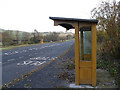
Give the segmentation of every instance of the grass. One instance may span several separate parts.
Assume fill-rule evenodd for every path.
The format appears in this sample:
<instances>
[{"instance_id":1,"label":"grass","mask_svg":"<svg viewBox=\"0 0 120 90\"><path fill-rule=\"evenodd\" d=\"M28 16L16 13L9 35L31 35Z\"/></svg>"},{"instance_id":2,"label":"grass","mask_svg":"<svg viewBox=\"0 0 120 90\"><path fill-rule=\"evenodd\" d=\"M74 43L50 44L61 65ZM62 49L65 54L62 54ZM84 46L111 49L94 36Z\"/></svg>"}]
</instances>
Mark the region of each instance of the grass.
<instances>
[{"instance_id":1,"label":"grass","mask_svg":"<svg viewBox=\"0 0 120 90\"><path fill-rule=\"evenodd\" d=\"M28 46L35 45L37 44L23 44L21 45L15 45L2 47L2 50L6 50L11 49L18 47L23 47Z\"/></svg>"}]
</instances>

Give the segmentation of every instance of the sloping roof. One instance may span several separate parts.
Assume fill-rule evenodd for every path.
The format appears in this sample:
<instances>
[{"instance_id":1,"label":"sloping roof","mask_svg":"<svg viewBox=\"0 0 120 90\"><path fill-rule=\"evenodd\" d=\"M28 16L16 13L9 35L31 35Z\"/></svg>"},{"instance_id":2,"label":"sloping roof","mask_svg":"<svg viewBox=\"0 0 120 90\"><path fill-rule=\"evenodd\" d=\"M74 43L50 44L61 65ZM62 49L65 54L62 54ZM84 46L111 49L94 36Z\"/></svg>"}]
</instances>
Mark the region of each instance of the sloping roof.
<instances>
[{"instance_id":1,"label":"sloping roof","mask_svg":"<svg viewBox=\"0 0 120 90\"><path fill-rule=\"evenodd\" d=\"M94 23L98 23L98 20L94 19L84 19L72 18L59 17L49 17L50 19L55 20L59 20L72 21L85 22Z\"/></svg>"}]
</instances>

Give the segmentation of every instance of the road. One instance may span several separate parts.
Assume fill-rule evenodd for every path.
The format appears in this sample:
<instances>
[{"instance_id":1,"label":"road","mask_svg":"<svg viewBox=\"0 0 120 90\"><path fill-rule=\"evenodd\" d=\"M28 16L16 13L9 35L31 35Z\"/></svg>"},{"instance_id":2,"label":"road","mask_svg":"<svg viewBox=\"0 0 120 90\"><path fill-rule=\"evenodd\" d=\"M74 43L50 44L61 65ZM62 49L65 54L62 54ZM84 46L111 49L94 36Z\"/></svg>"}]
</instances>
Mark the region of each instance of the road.
<instances>
[{"instance_id":1,"label":"road","mask_svg":"<svg viewBox=\"0 0 120 90\"><path fill-rule=\"evenodd\" d=\"M40 44L29 46L16 48L9 50L2 51L2 84L8 83L9 82L27 73L28 73L33 70L48 62L49 61L53 60L54 59L58 58L58 56L62 55L74 42L74 40L70 41L62 42L52 43Z\"/></svg>"}]
</instances>

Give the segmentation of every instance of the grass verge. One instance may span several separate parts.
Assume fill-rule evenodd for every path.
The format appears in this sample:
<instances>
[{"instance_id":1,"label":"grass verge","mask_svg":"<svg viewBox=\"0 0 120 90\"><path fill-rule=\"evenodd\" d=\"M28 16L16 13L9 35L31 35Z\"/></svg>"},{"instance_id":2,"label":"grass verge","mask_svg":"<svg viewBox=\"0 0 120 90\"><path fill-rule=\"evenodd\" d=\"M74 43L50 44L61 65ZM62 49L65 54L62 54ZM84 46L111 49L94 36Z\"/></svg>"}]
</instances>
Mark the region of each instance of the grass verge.
<instances>
[{"instance_id":1,"label":"grass verge","mask_svg":"<svg viewBox=\"0 0 120 90\"><path fill-rule=\"evenodd\" d=\"M2 50L7 50L12 49L18 47L23 47L28 46L35 45L37 44L23 44L21 45L15 45L2 47Z\"/></svg>"}]
</instances>

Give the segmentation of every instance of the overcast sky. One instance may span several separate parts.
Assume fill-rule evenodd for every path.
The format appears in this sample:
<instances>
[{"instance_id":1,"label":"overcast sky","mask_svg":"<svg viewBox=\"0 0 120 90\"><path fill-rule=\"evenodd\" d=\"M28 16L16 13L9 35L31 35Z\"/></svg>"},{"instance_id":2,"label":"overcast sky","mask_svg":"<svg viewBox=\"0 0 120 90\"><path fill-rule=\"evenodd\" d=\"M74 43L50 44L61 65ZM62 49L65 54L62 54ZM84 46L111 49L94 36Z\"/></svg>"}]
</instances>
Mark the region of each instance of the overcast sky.
<instances>
[{"instance_id":1,"label":"overcast sky","mask_svg":"<svg viewBox=\"0 0 120 90\"><path fill-rule=\"evenodd\" d=\"M64 31L66 30L62 27L58 26L54 26L53 21L49 19L49 16L58 17L64 17L75 18L88 19L92 16L91 15L90 11L99 4L102 0L0 0L0 28L3 29L17 30L31 32L35 29L36 29L40 32L57 31Z\"/></svg>"}]
</instances>

